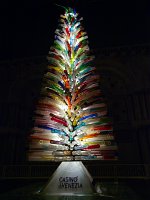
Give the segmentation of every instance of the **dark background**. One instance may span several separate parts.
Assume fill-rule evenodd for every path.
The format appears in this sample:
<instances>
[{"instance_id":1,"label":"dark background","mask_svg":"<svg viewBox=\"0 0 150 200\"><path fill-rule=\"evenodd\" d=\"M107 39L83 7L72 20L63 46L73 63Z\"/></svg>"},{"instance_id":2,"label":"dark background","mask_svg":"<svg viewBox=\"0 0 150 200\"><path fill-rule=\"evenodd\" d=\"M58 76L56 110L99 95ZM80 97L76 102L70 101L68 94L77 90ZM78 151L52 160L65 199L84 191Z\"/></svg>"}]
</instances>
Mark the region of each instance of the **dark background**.
<instances>
[{"instance_id":1,"label":"dark background","mask_svg":"<svg viewBox=\"0 0 150 200\"><path fill-rule=\"evenodd\" d=\"M64 13L64 9L55 5L59 4L63 6L70 6L76 9L77 12L84 18L83 25L88 34L90 47L93 48L109 47L113 46L150 43L150 9L149 2L144 0L139 1L133 0L83 0L37 0L15 1L6 0L1 2L0 7L0 16L1 20L0 31L0 45L1 51L0 56L0 60L13 59L34 56L47 55L49 48L52 44L54 39L54 32L57 27L60 14Z\"/></svg>"}]
</instances>

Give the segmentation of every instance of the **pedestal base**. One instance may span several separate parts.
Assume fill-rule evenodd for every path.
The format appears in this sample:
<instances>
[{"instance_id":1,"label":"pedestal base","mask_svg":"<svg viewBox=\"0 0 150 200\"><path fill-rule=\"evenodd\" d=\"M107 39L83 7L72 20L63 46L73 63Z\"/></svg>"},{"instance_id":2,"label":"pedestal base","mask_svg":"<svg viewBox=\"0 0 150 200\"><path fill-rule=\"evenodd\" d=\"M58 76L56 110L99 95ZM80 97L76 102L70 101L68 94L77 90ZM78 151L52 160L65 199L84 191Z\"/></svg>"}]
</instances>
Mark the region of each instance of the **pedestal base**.
<instances>
[{"instance_id":1,"label":"pedestal base","mask_svg":"<svg viewBox=\"0 0 150 200\"><path fill-rule=\"evenodd\" d=\"M48 183L42 191L40 191L40 194L46 196L64 195L71 196L73 195L78 196L84 196L88 195L90 196L95 193L94 189L92 185L92 178L91 176L81 161L74 161L70 162L62 162L56 170L50 179Z\"/></svg>"}]
</instances>

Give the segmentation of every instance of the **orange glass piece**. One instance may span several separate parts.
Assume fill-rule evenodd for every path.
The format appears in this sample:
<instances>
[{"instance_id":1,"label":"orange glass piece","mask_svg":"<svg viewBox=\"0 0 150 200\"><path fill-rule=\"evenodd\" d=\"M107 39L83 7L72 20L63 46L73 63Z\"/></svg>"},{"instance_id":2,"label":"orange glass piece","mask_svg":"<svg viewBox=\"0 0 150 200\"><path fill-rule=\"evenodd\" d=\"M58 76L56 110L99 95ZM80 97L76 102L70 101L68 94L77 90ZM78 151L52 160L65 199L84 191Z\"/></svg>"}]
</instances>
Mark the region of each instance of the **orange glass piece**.
<instances>
[{"instance_id":1,"label":"orange glass piece","mask_svg":"<svg viewBox=\"0 0 150 200\"><path fill-rule=\"evenodd\" d=\"M33 136L32 134L30 139L33 139L37 141L43 140L46 141L52 141L49 139L45 138L34 135Z\"/></svg>"},{"instance_id":2,"label":"orange glass piece","mask_svg":"<svg viewBox=\"0 0 150 200\"><path fill-rule=\"evenodd\" d=\"M65 86L68 90L70 87L70 85L68 79L66 75L63 75L62 78L65 84Z\"/></svg>"},{"instance_id":3,"label":"orange glass piece","mask_svg":"<svg viewBox=\"0 0 150 200\"><path fill-rule=\"evenodd\" d=\"M90 134L85 136L79 139L82 140L87 139L99 136L99 133L94 133L92 134L93 133Z\"/></svg>"},{"instance_id":4,"label":"orange glass piece","mask_svg":"<svg viewBox=\"0 0 150 200\"><path fill-rule=\"evenodd\" d=\"M66 96L66 98L69 109L71 109L72 104L71 103L70 97L68 96Z\"/></svg>"}]
</instances>

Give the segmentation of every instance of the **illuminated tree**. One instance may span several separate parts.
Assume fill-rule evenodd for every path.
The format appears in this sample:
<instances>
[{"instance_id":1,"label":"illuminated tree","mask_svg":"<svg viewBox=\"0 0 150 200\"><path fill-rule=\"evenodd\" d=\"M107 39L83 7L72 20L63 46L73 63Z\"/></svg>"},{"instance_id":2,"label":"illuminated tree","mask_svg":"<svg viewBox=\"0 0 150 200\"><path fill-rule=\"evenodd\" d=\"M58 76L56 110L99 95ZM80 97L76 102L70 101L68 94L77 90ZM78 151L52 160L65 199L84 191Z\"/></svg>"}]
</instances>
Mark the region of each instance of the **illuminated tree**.
<instances>
[{"instance_id":1,"label":"illuminated tree","mask_svg":"<svg viewBox=\"0 0 150 200\"><path fill-rule=\"evenodd\" d=\"M75 10L69 8L65 10L65 14L60 16L60 23L55 32L55 38L53 46L50 49L48 57L49 63L47 72L44 76L41 92L41 96L37 104L34 120L34 127L30 135L29 156L29 160L49 160L53 161L74 160L94 160L115 159L117 158L116 153L117 148L114 140L112 124L110 120L107 116L107 107L104 101L99 85L99 76L92 65L93 58L90 54L88 43L88 37L81 24L82 18L79 18Z\"/></svg>"}]
</instances>

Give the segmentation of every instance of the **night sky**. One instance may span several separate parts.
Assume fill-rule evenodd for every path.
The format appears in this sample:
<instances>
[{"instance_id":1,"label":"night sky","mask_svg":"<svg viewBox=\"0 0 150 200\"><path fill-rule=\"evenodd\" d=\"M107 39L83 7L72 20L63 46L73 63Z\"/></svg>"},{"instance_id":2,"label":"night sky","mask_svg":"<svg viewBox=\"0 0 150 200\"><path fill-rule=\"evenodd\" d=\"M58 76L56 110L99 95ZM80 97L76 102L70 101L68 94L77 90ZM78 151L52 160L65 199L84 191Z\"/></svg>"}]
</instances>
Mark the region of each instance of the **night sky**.
<instances>
[{"instance_id":1,"label":"night sky","mask_svg":"<svg viewBox=\"0 0 150 200\"><path fill-rule=\"evenodd\" d=\"M140 44L150 43L150 4L148 1L124 0L52 0L39 0L13 1L5 0L0 6L1 23L0 38L0 60L5 60L38 56L47 55L50 47L53 43L54 37L54 32L58 25L59 15L64 13L64 9L55 5L55 4L59 4L63 6L70 6L76 9L77 12L84 18L83 25L88 34L90 48L99 48L116 46Z\"/></svg>"}]
</instances>

